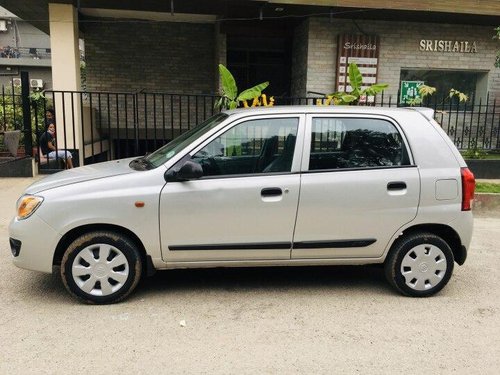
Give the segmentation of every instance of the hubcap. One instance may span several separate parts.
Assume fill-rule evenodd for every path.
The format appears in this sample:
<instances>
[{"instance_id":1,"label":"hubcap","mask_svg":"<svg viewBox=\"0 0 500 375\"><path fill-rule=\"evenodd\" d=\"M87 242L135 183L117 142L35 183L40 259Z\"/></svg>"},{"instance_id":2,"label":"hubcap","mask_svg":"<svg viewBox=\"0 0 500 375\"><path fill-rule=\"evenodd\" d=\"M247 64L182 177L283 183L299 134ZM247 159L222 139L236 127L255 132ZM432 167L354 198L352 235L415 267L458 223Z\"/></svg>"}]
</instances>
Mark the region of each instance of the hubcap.
<instances>
[{"instance_id":1,"label":"hubcap","mask_svg":"<svg viewBox=\"0 0 500 375\"><path fill-rule=\"evenodd\" d=\"M427 290L436 286L442 281L447 269L447 263L446 258L443 252L439 247L429 244L423 244L414 247L405 255L402 261L400 270L405 279L406 285L415 290L422 291Z\"/></svg>"},{"instance_id":2,"label":"hubcap","mask_svg":"<svg viewBox=\"0 0 500 375\"><path fill-rule=\"evenodd\" d=\"M129 276L129 267L128 262L124 254L118 249L108 244L95 244L87 247L80 251L73 261L71 270L73 279L79 288L86 293L96 296L107 296L121 289Z\"/></svg>"}]
</instances>

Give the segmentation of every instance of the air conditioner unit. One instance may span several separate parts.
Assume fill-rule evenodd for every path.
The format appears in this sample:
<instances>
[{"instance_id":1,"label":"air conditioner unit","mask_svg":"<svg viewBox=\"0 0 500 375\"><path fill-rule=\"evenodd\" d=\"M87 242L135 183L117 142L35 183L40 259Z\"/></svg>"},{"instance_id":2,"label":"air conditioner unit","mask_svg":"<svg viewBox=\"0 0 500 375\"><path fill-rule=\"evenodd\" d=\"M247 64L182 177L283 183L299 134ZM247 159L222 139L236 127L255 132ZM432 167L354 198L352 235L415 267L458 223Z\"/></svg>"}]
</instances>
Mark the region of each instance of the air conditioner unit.
<instances>
[{"instance_id":1,"label":"air conditioner unit","mask_svg":"<svg viewBox=\"0 0 500 375\"><path fill-rule=\"evenodd\" d=\"M30 79L30 87L33 88L43 88L43 80L41 79Z\"/></svg>"},{"instance_id":2,"label":"air conditioner unit","mask_svg":"<svg viewBox=\"0 0 500 375\"><path fill-rule=\"evenodd\" d=\"M7 28L7 24L6 20L0 20L0 32L4 32L8 31Z\"/></svg>"},{"instance_id":3,"label":"air conditioner unit","mask_svg":"<svg viewBox=\"0 0 500 375\"><path fill-rule=\"evenodd\" d=\"M13 86L16 87L21 87L22 84L21 79L22 78L13 78L12 81Z\"/></svg>"}]
</instances>

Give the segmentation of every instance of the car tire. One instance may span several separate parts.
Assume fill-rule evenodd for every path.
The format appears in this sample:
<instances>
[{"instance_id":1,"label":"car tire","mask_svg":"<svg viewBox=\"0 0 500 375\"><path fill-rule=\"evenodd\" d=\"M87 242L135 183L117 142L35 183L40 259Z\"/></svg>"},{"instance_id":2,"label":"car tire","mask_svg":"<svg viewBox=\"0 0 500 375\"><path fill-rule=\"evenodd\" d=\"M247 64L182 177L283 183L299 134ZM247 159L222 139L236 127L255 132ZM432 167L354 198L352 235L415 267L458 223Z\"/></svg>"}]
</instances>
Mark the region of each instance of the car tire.
<instances>
[{"instance_id":1,"label":"car tire","mask_svg":"<svg viewBox=\"0 0 500 375\"><path fill-rule=\"evenodd\" d=\"M107 304L119 302L125 298L135 289L142 275L142 260L136 245L128 238L115 232L97 231L82 235L73 241L65 252L61 264L61 275L64 285L71 294L83 301L90 304Z\"/></svg>"},{"instance_id":2,"label":"car tire","mask_svg":"<svg viewBox=\"0 0 500 375\"><path fill-rule=\"evenodd\" d=\"M390 284L403 294L408 296L417 297L425 297L430 296L440 291L448 282L453 272L454 263L454 259L452 251L448 244L439 236L429 233L420 232L408 235L398 239L392 248L385 262L385 275Z\"/></svg>"}]
</instances>

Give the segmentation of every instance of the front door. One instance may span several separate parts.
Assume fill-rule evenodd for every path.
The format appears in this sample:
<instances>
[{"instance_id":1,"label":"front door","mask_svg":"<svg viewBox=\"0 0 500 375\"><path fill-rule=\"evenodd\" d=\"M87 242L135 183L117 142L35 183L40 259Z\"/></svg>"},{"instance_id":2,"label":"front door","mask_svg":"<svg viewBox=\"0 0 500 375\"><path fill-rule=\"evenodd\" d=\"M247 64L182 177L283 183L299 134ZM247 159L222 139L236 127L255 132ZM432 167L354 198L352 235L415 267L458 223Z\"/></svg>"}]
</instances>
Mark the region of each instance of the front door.
<instances>
[{"instance_id":1,"label":"front door","mask_svg":"<svg viewBox=\"0 0 500 375\"><path fill-rule=\"evenodd\" d=\"M299 131L303 126L303 117L295 115L288 117L259 118L241 121L215 135L190 153L191 161L199 163L204 171L204 176L197 180L167 183L162 190L160 206L160 225L163 261L200 261L289 259L299 196L300 182L299 168L301 147L296 147Z\"/></svg>"}]
</instances>

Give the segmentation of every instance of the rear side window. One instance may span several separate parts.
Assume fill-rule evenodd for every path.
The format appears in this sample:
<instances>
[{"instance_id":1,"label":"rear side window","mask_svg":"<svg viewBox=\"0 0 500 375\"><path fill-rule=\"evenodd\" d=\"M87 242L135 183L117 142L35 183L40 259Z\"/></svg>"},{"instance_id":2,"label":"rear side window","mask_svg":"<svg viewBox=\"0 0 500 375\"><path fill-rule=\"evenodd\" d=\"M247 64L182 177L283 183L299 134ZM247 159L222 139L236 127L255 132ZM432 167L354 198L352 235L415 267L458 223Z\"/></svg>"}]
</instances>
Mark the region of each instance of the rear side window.
<instances>
[{"instance_id":1,"label":"rear side window","mask_svg":"<svg viewBox=\"0 0 500 375\"><path fill-rule=\"evenodd\" d=\"M389 167L406 165L410 164L407 150L398 129L389 121L379 119L363 118L313 118L312 124L311 145L309 170L319 170L353 168Z\"/></svg>"}]
</instances>

